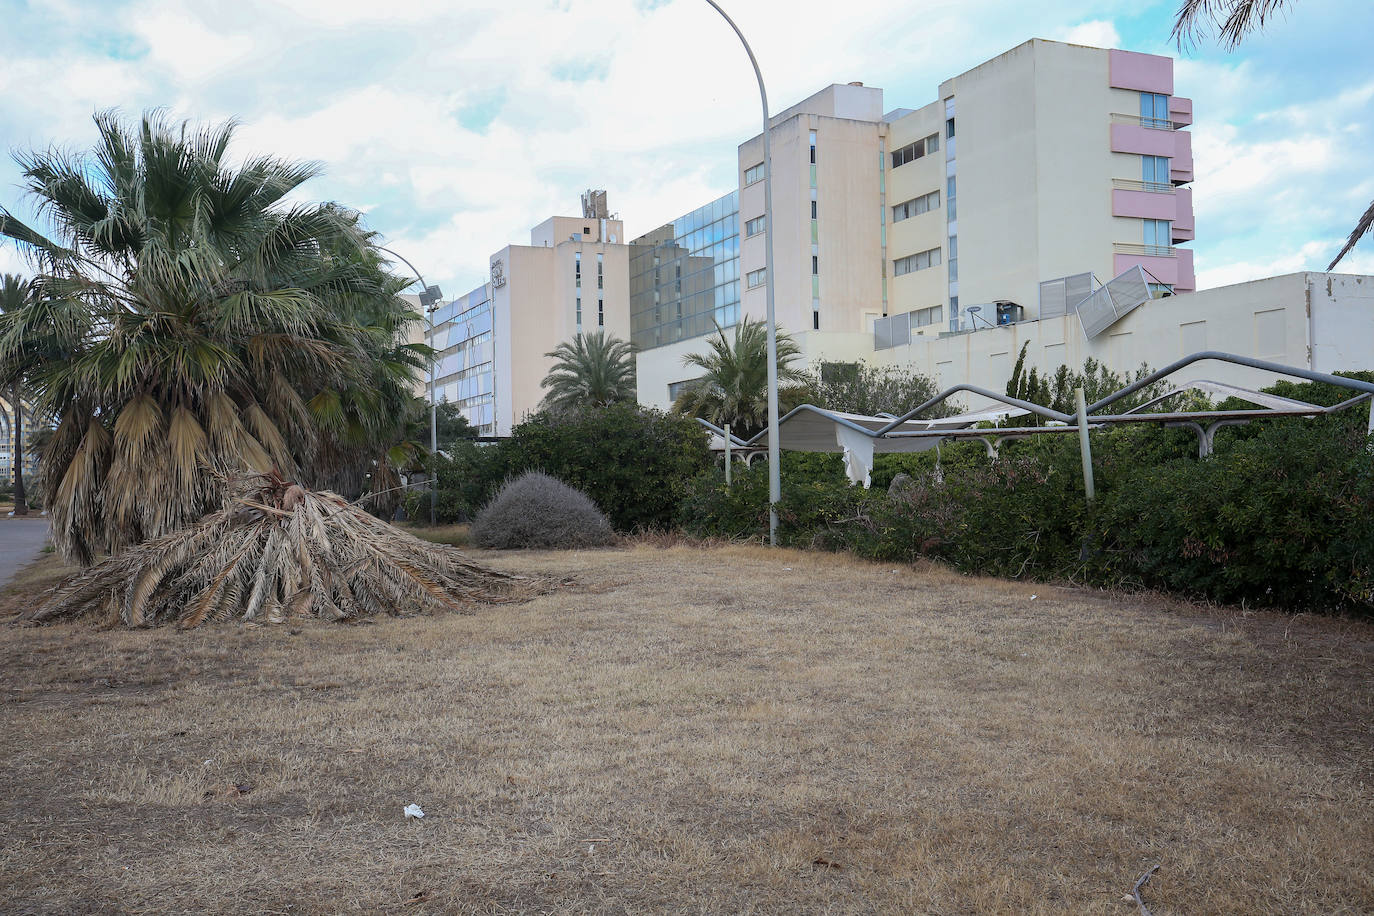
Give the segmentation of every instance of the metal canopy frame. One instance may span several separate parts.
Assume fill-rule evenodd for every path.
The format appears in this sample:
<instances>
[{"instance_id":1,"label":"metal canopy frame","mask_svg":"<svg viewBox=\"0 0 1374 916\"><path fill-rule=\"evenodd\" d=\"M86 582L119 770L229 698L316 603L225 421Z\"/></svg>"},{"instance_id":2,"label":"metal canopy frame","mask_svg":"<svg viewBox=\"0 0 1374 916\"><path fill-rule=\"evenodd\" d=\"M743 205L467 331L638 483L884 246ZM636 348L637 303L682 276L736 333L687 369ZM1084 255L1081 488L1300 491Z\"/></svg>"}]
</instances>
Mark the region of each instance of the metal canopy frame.
<instances>
[{"instance_id":1,"label":"metal canopy frame","mask_svg":"<svg viewBox=\"0 0 1374 916\"><path fill-rule=\"evenodd\" d=\"M1199 457L1206 457L1212 453L1215 434L1220 428L1270 418L1319 416L1336 413L1374 398L1374 384L1354 379L1218 351L1201 351L1158 370L1085 407L1086 429L1091 430L1117 424L1156 423L1171 427L1193 429L1199 436ZM898 418L876 417L870 419L887 421L873 429L845 415L808 404L799 405L779 421L779 433L791 418L809 413L821 416L838 426L874 440L932 440L930 448L938 442L972 438L983 439L990 457L996 457L1001 442L1039 435L1079 431L1078 417L970 384L955 385ZM1328 408L1286 398L1293 406L1223 411L1214 410L1147 413L1101 414L1103 409L1191 365L1208 359L1340 387L1355 392L1352 397ZM957 418L921 419L920 415L964 391L1046 418L1055 426L973 429L971 423L961 428L938 428L938 424ZM730 434L731 449L741 451L743 457L766 446L767 429L746 440ZM701 419L702 426L723 437L725 431ZM1368 429L1374 435L1374 409ZM912 423L926 423L925 428L911 428ZM1181 392L1178 388L1165 397Z\"/></svg>"}]
</instances>

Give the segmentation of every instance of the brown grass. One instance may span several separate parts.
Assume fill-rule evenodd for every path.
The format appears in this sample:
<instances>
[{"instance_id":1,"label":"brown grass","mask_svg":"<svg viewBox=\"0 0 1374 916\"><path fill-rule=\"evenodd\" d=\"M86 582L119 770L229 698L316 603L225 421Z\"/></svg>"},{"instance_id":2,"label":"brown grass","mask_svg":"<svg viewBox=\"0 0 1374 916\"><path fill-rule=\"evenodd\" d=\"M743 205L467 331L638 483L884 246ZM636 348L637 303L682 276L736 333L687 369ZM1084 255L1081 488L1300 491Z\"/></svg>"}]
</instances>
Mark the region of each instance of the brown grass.
<instances>
[{"instance_id":1,"label":"brown grass","mask_svg":"<svg viewBox=\"0 0 1374 916\"><path fill-rule=\"evenodd\" d=\"M6 912L712 912L1137 913L1125 898L1139 874L1162 863L1142 893L1154 913L1358 913L1374 907L1373 642L1369 626L1340 620L1248 615L859 562L843 557L741 547L640 546L591 552L483 554L482 560L511 571L577 576L580 587L466 616L411 618L353 627L309 621L288 633L224 624L193 631L94 631L86 624L0 629L0 899ZM406 822L401 808L414 801L429 816Z\"/></svg>"}]
</instances>

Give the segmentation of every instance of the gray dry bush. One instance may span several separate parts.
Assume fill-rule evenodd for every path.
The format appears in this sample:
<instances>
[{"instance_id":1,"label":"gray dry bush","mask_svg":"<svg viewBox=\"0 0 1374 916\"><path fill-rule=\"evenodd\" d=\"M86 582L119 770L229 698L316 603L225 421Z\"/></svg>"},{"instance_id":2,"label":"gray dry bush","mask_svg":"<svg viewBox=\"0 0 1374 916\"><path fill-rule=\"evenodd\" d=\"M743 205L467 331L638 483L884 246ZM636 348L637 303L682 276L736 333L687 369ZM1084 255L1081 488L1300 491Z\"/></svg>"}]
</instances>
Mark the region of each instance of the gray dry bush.
<instances>
[{"instance_id":1,"label":"gray dry bush","mask_svg":"<svg viewBox=\"0 0 1374 916\"><path fill-rule=\"evenodd\" d=\"M544 473L532 470L506 482L475 520L471 533L473 543L481 547L503 549L533 548L558 549L604 546L614 542L614 532L607 517L586 494Z\"/></svg>"}]
</instances>

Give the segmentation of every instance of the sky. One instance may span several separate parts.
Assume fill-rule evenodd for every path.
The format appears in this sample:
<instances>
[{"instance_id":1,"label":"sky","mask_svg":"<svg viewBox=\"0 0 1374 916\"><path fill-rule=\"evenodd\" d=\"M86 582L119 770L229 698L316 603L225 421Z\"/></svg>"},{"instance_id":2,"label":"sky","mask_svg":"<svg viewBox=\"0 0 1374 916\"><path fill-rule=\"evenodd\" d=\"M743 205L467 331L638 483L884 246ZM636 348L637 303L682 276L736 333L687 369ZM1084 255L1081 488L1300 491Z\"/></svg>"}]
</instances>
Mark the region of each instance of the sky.
<instances>
[{"instance_id":1,"label":"sky","mask_svg":"<svg viewBox=\"0 0 1374 916\"><path fill-rule=\"evenodd\" d=\"M757 133L760 111L752 70L735 36L703 0L99 0L0 0L0 204L21 217L34 214L11 153L54 146L75 151L92 146L94 112L116 108L131 117L158 106L179 119L239 122L234 152L319 161L325 173L300 189L303 199L336 200L366 213L366 222L453 298L484 282L489 255L509 243L528 244L528 229L552 215L580 215L580 192L605 187L631 239L730 190L735 181L737 144ZM939 83L1035 36L1175 56L1175 93L1194 99L1196 255L1199 289L1327 265L1374 194L1374 61L1365 48L1374 28L1374 5L1360 0L1300 0L1234 53L1208 40L1181 51L1169 40L1177 0L1041 0L1034 4L1008 0L721 0L753 45L776 112L829 84L857 81L884 89L885 110L934 102ZM1340 270L1374 274L1374 237L1343 260ZM26 268L9 245L0 247L0 271Z\"/></svg>"}]
</instances>

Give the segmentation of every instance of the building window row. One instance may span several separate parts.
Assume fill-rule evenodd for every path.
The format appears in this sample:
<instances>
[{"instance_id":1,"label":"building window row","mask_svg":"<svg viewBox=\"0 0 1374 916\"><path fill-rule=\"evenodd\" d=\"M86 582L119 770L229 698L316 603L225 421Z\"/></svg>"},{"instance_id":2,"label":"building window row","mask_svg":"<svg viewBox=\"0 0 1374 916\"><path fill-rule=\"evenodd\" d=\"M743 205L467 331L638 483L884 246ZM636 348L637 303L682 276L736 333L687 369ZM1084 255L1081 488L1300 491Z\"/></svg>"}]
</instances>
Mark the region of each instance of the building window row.
<instances>
[{"instance_id":1,"label":"building window row","mask_svg":"<svg viewBox=\"0 0 1374 916\"><path fill-rule=\"evenodd\" d=\"M891 159L893 168L909 163L939 150L939 134L935 133L923 139L907 145L891 153Z\"/></svg>"},{"instance_id":2,"label":"building window row","mask_svg":"<svg viewBox=\"0 0 1374 916\"><path fill-rule=\"evenodd\" d=\"M938 208L940 204L940 193L938 189L892 207L893 222L898 222L914 216L919 215Z\"/></svg>"},{"instance_id":3,"label":"building window row","mask_svg":"<svg viewBox=\"0 0 1374 916\"><path fill-rule=\"evenodd\" d=\"M929 250L920 252L894 260L894 275L898 276L941 265L941 249L937 247Z\"/></svg>"},{"instance_id":4,"label":"building window row","mask_svg":"<svg viewBox=\"0 0 1374 916\"><path fill-rule=\"evenodd\" d=\"M751 185L760 181L764 178L765 168L765 164L761 162L745 170L744 175L744 182L745 186Z\"/></svg>"},{"instance_id":5,"label":"building window row","mask_svg":"<svg viewBox=\"0 0 1374 916\"><path fill-rule=\"evenodd\" d=\"M763 233L766 227L766 216L760 216L747 221L745 227L746 233L746 237L751 237Z\"/></svg>"},{"instance_id":6,"label":"building window row","mask_svg":"<svg viewBox=\"0 0 1374 916\"><path fill-rule=\"evenodd\" d=\"M746 274L747 287L751 289L763 286L766 280L766 268L761 268L756 270L750 271Z\"/></svg>"}]
</instances>

